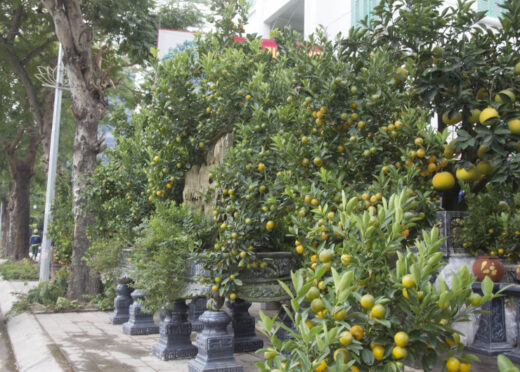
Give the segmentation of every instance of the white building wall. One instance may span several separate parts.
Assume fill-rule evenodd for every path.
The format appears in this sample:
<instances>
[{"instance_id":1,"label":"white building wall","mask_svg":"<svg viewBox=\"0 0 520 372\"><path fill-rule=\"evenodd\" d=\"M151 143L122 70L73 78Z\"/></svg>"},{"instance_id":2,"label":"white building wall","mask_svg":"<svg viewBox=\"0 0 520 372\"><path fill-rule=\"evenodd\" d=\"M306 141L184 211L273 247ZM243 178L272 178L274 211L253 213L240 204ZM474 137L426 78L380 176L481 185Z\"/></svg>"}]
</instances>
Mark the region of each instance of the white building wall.
<instances>
[{"instance_id":1,"label":"white building wall","mask_svg":"<svg viewBox=\"0 0 520 372\"><path fill-rule=\"evenodd\" d=\"M305 11L304 36L306 38L316 30L319 25L322 25L326 28L329 38L333 39L340 32L345 36L351 26L351 10L350 0L305 0Z\"/></svg>"},{"instance_id":2,"label":"white building wall","mask_svg":"<svg viewBox=\"0 0 520 372\"><path fill-rule=\"evenodd\" d=\"M340 31L345 37L352 24L352 0L255 0L251 8L249 16L249 22L245 27L247 33L256 33L260 35L264 38L268 38L272 23L285 11L292 6L299 2L304 2L304 19L303 32L305 39L316 30L319 25L323 25L326 29L329 38L333 40ZM485 17L484 22L489 25L498 25L498 19L491 17ZM445 0L446 6L457 7L457 0ZM477 11L477 0L473 4L473 8Z\"/></svg>"}]
</instances>

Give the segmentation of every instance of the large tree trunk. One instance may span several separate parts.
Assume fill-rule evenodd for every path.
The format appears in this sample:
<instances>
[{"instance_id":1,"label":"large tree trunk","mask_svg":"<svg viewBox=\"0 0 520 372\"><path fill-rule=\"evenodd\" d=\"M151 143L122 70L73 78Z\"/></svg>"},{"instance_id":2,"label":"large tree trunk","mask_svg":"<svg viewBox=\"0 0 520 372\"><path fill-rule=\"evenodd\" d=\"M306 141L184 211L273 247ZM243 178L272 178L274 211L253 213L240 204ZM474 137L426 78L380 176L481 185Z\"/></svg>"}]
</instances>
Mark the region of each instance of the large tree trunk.
<instances>
[{"instance_id":1,"label":"large tree trunk","mask_svg":"<svg viewBox=\"0 0 520 372\"><path fill-rule=\"evenodd\" d=\"M86 212L87 206L87 201L81 194L88 182L87 177L92 174L96 166L96 157L98 148L97 133L98 124L104 113L104 106L99 107L99 105L89 109L90 113L84 120L76 122L76 129L74 141L74 150L72 180L74 223L74 240L72 257L71 262L71 273L68 290L68 297L79 299L85 294L95 295L101 290L101 283L98 276L86 263L83 259L90 245L87 235L87 226L93 225L95 216Z\"/></svg>"},{"instance_id":2,"label":"large tree trunk","mask_svg":"<svg viewBox=\"0 0 520 372\"><path fill-rule=\"evenodd\" d=\"M74 151L72 180L73 186L74 240L69 285L67 294L69 298L81 299L84 294L96 295L101 288L99 276L88 267L83 259L89 247L89 241L86 234L87 227L92 221L94 217L86 213L87 200L81 196L88 178L96 168L96 157L101 144L97 137L98 123L105 114L106 104L104 94L105 83L95 76L102 76L100 54L94 60L92 52L92 33L84 22L80 0L40 0L49 12L54 22L57 37L63 48L64 55L63 59L69 81L73 113L76 119L76 129L74 143Z\"/></svg>"},{"instance_id":3,"label":"large tree trunk","mask_svg":"<svg viewBox=\"0 0 520 372\"><path fill-rule=\"evenodd\" d=\"M32 169L19 169L17 176L14 182L14 197L15 201L14 216L14 231L16 232L15 236L13 256L14 260L19 260L28 256L30 235L29 227L30 219L30 182L32 174Z\"/></svg>"},{"instance_id":4,"label":"large tree trunk","mask_svg":"<svg viewBox=\"0 0 520 372\"><path fill-rule=\"evenodd\" d=\"M0 256L8 257L7 250L7 246L9 230L9 222L8 203L8 199L4 197L1 200L2 207L0 212L1 214L2 225L0 235L1 233L0 248Z\"/></svg>"},{"instance_id":5,"label":"large tree trunk","mask_svg":"<svg viewBox=\"0 0 520 372\"><path fill-rule=\"evenodd\" d=\"M15 215L14 211L16 206L16 200L14 194L14 182L11 182L9 186L10 186L9 199L7 210L8 216L7 222L8 226L7 225L6 248L6 253L8 258L13 258L14 249L16 232L15 227Z\"/></svg>"}]
</instances>

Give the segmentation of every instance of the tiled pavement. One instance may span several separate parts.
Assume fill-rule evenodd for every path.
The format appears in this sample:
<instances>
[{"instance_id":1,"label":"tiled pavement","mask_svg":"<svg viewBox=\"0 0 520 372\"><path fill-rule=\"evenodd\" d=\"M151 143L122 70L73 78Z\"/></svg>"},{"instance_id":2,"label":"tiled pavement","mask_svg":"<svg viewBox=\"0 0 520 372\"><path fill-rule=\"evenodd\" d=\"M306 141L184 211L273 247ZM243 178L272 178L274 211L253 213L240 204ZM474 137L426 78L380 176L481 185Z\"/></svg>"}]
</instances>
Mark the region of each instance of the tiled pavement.
<instances>
[{"instance_id":1,"label":"tiled pavement","mask_svg":"<svg viewBox=\"0 0 520 372\"><path fill-rule=\"evenodd\" d=\"M74 366L74 371L102 372L142 372L161 371L180 372L187 371L188 360L162 361L151 354L152 345L158 341L159 335L130 336L122 333L122 326L109 324L110 313L104 312L85 312L81 313L45 314L37 314L36 319L48 336L59 349L69 364ZM245 353L243 354L235 354L235 358L243 365L245 372L257 371L255 363L263 359L259 354ZM193 339L196 334L192 333Z\"/></svg>"}]
</instances>

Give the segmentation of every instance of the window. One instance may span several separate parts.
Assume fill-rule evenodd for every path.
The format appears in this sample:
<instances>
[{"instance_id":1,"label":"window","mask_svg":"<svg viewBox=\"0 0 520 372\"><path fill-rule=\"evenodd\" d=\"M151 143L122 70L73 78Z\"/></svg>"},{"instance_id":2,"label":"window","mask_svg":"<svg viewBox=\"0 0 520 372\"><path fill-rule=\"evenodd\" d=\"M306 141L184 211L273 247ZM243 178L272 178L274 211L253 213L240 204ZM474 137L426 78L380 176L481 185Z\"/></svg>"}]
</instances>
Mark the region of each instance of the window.
<instances>
[{"instance_id":1,"label":"window","mask_svg":"<svg viewBox=\"0 0 520 372\"><path fill-rule=\"evenodd\" d=\"M353 26L362 20L367 16L369 21L373 15L371 13L375 6L377 6L380 0L351 0L352 7L351 12L352 10L352 24Z\"/></svg>"},{"instance_id":2,"label":"window","mask_svg":"<svg viewBox=\"0 0 520 372\"><path fill-rule=\"evenodd\" d=\"M498 6L498 4L502 4L504 0L478 0L478 11L487 11L487 16L494 17L498 17L501 13L504 10Z\"/></svg>"}]
</instances>

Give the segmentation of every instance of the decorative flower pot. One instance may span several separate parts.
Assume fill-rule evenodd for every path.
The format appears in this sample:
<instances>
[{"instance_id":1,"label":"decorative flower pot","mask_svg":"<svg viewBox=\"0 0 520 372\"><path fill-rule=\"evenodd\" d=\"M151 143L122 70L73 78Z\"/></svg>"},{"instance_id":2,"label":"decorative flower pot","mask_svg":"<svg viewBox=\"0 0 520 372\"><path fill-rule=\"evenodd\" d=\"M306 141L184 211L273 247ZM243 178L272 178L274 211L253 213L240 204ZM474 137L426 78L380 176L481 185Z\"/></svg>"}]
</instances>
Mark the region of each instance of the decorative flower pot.
<instances>
[{"instance_id":1,"label":"decorative flower pot","mask_svg":"<svg viewBox=\"0 0 520 372\"><path fill-rule=\"evenodd\" d=\"M288 252L259 252L256 257L267 263L267 267L246 270L239 276L243 283L237 291L237 297L250 302L269 302L287 300L289 296L278 283L280 280L290 287L292 286L290 272L298 268L299 264L298 257ZM185 285L178 289L178 298L193 298L199 296L206 296L210 295L209 285L200 283L201 278L210 279L210 275L204 269L202 264L193 259L188 259L187 265L184 276L185 281Z\"/></svg>"},{"instance_id":2,"label":"decorative flower pot","mask_svg":"<svg viewBox=\"0 0 520 372\"><path fill-rule=\"evenodd\" d=\"M479 256L473 265L473 272L476 277L478 281L482 281L485 277L485 276L489 276L492 281L496 282L500 281L503 277L505 273L505 268L501 261L498 258L489 256Z\"/></svg>"}]
</instances>

